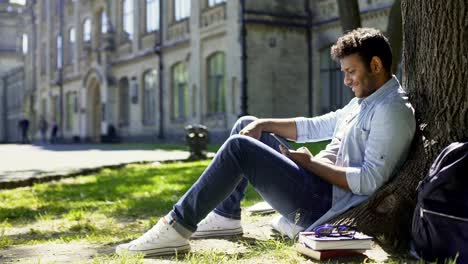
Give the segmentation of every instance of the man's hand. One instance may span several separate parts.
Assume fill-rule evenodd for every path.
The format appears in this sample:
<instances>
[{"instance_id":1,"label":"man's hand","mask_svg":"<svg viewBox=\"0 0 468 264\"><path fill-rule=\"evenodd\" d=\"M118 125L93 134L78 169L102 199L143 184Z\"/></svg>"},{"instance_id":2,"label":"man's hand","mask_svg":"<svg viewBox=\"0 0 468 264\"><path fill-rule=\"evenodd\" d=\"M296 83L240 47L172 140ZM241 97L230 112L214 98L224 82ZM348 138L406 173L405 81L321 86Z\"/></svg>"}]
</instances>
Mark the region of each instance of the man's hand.
<instances>
[{"instance_id":1,"label":"man's hand","mask_svg":"<svg viewBox=\"0 0 468 264\"><path fill-rule=\"evenodd\" d=\"M261 121L258 119L245 126L239 133L241 135L249 136L258 140L260 138L263 131L262 124L261 126Z\"/></svg>"},{"instance_id":2,"label":"man's hand","mask_svg":"<svg viewBox=\"0 0 468 264\"><path fill-rule=\"evenodd\" d=\"M345 190L350 191L346 177L346 168L333 165L323 161L323 160L315 158L306 147L301 147L296 150L291 150L284 147L280 144L280 150L282 154L286 156L292 160L301 167L309 171L323 179L328 182L341 188Z\"/></svg>"},{"instance_id":3,"label":"man's hand","mask_svg":"<svg viewBox=\"0 0 468 264\"><path fill-rule=\"evenodd\" d=\"M313 156L309 150L305 147L301 147L296 150L287 149L281 145L280 144L280 149L281 153L289 158L295 162L302 167L307 167L306 165L310 163Z\"/></svg>"}]
</instances>

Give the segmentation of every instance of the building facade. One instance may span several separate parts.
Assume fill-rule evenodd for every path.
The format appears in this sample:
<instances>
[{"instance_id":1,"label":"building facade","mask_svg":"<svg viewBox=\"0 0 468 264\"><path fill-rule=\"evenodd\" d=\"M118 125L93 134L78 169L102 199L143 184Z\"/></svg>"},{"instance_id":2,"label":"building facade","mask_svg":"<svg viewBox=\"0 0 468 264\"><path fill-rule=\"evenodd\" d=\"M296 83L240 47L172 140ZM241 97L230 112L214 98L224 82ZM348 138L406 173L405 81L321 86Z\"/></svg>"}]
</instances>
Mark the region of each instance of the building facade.
<instances>
[{"instance_id":1,"label":"building facade","mask_svg":"<svg viewBox=\"0 0 468 264\"><path fill-rule=\"evenodd\" d=\"M182 139L185 125L196 123L207 125L213 138L224 139L238 116L248 114L263 117L311 116L333 110L344 105L351 97L351 91L343 86L343 77L338 65L329 58L330 45L342 34L335 0L293 0L289 1L231 0L45 0L29 1L25 7L30 25L24 33L30 38L30 50L24 59L33 67L25 68L25 75L33 77L25 84L30 105L26 106L34 123L43 115L49 122L56 121L65 140L77 139L98 142L113 129L122 141L154 141L159 138ZM385 31L392 0L359 0L363 26L372 26Z\"/></svg>"},{"instance_id":2,"label":"building facade","mask_svg":"<svg viewBox=\"0 0 468 264\"><path fill-rule=\"evenodd\" d=\"M26 79L24 69L24 58L23 53L27 51L28 45L27 33L23 33L25 22L23 15L24 7L18 4L1 1L0 4L0 100L0 142L10 142L19 140L19 134L18 123L24 112L23 105L23 99L25 95L25 83Z\"/></svg>"}]
</instances>

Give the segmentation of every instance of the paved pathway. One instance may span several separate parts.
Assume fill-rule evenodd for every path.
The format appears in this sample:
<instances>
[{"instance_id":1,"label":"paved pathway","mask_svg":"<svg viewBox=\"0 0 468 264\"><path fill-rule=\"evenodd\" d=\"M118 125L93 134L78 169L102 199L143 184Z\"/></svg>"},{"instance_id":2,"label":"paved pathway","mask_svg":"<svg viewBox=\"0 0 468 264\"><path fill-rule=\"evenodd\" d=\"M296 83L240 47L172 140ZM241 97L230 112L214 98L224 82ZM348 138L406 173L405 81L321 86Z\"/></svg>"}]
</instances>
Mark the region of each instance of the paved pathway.
<instances>
[{"instance_id":1,"label":"paved pathway","mask_svg":"<svg viewBox=\"0 0 468 264\"><path fill-rule=\"evenodd\" d=\"M115 166L137 162L154 162L159 161L182 160L188 158L189 153L185 151L149 150L143 150L133 147L131 148L125 145L85 144L53 145L26 145L8 144L6 145L0 145L0 188L10 188L29 184L34 181L46 180L52 178L109 166Z\"/></svg>"}]
</instances>

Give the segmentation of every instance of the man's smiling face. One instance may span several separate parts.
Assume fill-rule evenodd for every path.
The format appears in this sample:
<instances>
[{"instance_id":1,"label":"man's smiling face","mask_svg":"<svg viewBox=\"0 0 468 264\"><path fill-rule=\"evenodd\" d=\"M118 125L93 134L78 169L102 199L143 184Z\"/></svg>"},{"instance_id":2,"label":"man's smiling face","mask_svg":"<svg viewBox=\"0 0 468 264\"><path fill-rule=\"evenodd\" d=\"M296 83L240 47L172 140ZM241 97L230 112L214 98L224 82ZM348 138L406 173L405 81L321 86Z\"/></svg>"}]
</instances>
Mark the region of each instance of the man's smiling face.
<instances>
[{"instance_id":1,"label":"man's smiling face","mask_svg":"<svg viewBox=\"0 0 468 264\"><path fill-rule=\"evenodd\" d=\"M380 87L377 84L376 76L369 67L365 65L361 56L356 53L345 57L340 60L341 68L345 75L344 80L345 85L351 88L356 97L360 98L364 98L370 95Z\"/></svg>"}]
</instances>

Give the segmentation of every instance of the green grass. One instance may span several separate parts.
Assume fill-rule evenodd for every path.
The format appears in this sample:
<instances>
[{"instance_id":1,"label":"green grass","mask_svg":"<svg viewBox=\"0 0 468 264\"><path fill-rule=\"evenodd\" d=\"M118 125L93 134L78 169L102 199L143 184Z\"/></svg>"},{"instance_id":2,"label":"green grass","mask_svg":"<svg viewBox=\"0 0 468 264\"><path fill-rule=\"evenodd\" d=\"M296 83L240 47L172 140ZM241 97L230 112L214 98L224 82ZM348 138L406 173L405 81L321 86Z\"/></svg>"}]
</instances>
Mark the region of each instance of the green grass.
<instances>
[{"instance_id":1,"label":"green grass","mask_svg":"<svg viewBox=\"0 0 468 264\"><path fill-rule=\"evenodd\" d=\"M27 233L16 236L10 236L0 235L0 247L18 244L28 244L41 243L47 241L62 241L85 240L90 242L107 243L113 243L134 238L136 233L140 233L155 223L158 218L167 213L187 189L193 184L209 163L207 160L197 162L165 164L158 167L152 167L148 165L129 165L122 169L104 169L96 174L63 180L55 183L39 184L29 187L12 190L3 190L0 194L0 219L3 230L14 227L25 226L36 226ZM260 199L259 195L250 187L243 205L249 205ZM43 226L53 226L52 230L41 231ZM121 224L126 222L130 223L121 228Z\"/></svg>"},{"instance_id":2,"label":"green grass","mask_svg":"<svg viewBox=\"0 0 468 264\"><path fill-rule=\"evenodd\" d=\"M112 245L136 238L157 222L159 218L167 213L181 196L196 180L210 162L210 160L193 162L164 164L155 168L150 165L129 165L120 169L104 169L95 174L62 180L57 182L37 184L31 187L18 188L13 190L1 190L0 195L0 248L7 248L14 245L37 244L50 242L65 243L76 241L82 241L106 245ZM260 196L249 185L242 206L248 206L261 200ZM106 258L111 258L113 262L119 262L122 258L106 256L100 256L95 259L107 263ZM138 264L138 258L133 262Z\"/></svg>"}]
</instances>

